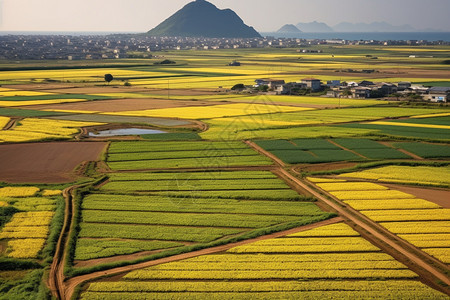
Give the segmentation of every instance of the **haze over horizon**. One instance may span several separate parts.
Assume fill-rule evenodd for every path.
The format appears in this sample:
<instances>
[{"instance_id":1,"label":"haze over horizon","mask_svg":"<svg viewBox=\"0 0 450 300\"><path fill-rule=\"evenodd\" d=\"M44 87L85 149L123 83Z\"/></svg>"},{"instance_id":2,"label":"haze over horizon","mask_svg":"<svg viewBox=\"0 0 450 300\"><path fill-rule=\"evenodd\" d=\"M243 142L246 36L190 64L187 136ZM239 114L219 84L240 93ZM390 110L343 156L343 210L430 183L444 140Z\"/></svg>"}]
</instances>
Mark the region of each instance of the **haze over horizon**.
<instances>
[{"instance_id":1,"label":"haze over horizon","mask_svg":"<svg viewBox=\"0 0 450 300\"><path fill-rule=\"evenodd\" d=\"M425 7L423 0L341 0L338 6L335 0L318 0L313 2L302 0L267 0L263 1L249 0L244 1L234 0L209 0L220 9L229 8L235 11L244 21L247 25L252 26L259 32L270 32L275 31L285 24L318 21L333 26L341 22L363 23L380 22L387 22L393 25L410 25L419 30L432 29L450 32L450 21L447 15L450 10L450 0L428 0ZM104 1L96 0L80 0L76 1L62 0L0 0L0 31L56 31L127 32L145 32L156 26L192 0L171 0L170 3L159 0L109 0L106 6Z\"/></svg>"}]
</instances>

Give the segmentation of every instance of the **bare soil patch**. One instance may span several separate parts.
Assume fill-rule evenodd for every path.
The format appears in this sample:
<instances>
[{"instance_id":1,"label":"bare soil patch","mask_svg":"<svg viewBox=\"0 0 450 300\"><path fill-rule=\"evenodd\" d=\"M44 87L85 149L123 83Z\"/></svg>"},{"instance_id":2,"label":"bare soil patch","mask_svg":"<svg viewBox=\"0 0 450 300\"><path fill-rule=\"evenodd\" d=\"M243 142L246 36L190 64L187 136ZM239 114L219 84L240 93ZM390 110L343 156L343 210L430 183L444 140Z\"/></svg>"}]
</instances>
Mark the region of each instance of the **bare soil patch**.
<instances>
[{"instance_id":1,"label":"bare soil patch","mask_svg":"<svg viewBox=\"0 0 450 300\"><path fill-rule=\"evenodd\" d=\"M435 203L441 206L446 208L450 208L450 190L437 189L420 187L414 187L402 185L392 184L383 184L383 185L393 189L402 191L403 192L411 194L419 198L427 200Z\"/></svg>"},{"instance_id":2,"label":"bare soil patch","mask_svg":"<svg viewBox=\"0 0 450 300\"><path fill-rule=\"evenodd\" d=\"M224 103L214 103L203 101L166 100L158 99L117 99L115 100L100 100L83 102L69 103L36 105L32 106L33 109L42 110L64 110L87 111L113 112L131 111L170 108L200 106L208 106L222 104Z\"/></svg>"},{"instance_id":3,"label":"bare soil patch","mask_svg":"<svg viewBox=\"0 0 450 300\"><path fill-rule=\"evenodd\" d=\"M38 143L22 144L0 145L0 181L12 183L62 183L75 181L76 177L74 170L81 163L87 161L97 161L108 143L100 142L91 142L87 143L79 142L56 142L54 143Z\"/></svg>"}]
</instances>

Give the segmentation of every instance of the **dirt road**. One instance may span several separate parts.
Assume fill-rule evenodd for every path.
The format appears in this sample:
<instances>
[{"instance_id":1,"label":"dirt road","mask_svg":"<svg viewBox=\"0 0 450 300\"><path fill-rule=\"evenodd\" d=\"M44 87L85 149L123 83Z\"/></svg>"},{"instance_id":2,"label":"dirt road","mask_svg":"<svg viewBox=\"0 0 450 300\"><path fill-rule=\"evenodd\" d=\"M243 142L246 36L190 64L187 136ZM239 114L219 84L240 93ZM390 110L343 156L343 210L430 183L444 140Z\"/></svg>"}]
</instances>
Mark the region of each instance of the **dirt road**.
<instances>
[{"instance_id":1,"label":"dirt road","mask_svg":"<svg viewBox=\"0 0 450 300\"><path fill-rule=\"evenodd\" d=\"M300 180L285 170L281 169L280 172L284 173L285 176L309 192L321 201L324 202L338 212L341 217L350 220L370 234L377 240L389 247L393 251L386 251L390 254L397 258L399 253L413 263L408 265L408 266L416 272L425 276L425 278L430 278L430 274L434 278L441 281L450 286L450 280L448 276L443 273L440 269L449 271L448 266L438 261L434 262L441 267L439 269L432 265L425 260L431 258L426 254L418 255L421 251L399 238L375 222L337 200L333 201L322 195ZM447 293L450 294L450 292L447 288ZM386 250L386 246L382 248ZM405 260L401 262L407 262Z\"/></svg>"},{"instance_id":2,"label":"dirt road","mask_svg":"<svg viewBox=\"0 0 450 300\"><path fill-rule=\"evenodd\" d=\"M204 255L212 254L226 251L234 247L235 247L263 240L272 239L323 226L340 222L344 219L337 217L335 218L296 228L267 235L252 239L210 248L203 249L198 251L191 252L155 260L133 265L126 266L88 274L69 279L65 284L65 289L64 291L65 299L71 299L76 287L85 282L91 280L101 277L115 275L157 265Z\"/></svg>"},{"instance_id":3,"label":"dirt road","mask_svg":"<svg viewBox=\"0 0 450 300\"><path fill-rule=\"evenodd\" d=\"M73 214L73 192L76 187L75 186L66 189L62 192L65 199L65 213L63 227L60 236L58 240L54 257L49 273L48 284L52 293L52 295L58 299L66 299L64 292L64 263L66 256L66 251L65 251L68 240L68 236L70 232L72 222Z\"/></svg>"}]
</instances>

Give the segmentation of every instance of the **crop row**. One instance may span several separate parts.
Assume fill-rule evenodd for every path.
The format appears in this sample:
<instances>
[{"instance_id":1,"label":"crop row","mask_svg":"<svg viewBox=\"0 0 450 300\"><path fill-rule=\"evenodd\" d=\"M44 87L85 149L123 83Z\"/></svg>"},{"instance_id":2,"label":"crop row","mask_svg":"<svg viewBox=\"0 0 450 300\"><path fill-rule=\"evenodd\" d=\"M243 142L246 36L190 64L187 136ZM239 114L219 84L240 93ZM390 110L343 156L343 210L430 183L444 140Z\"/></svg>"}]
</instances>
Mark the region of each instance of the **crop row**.
<instances>
[{"instance_id":1,"label":"crop row","mask_svg":"<svg viewBox=\"0 0 450 300\"><path fill-rule=\"evenodd\" d=\"M285 189L290 187L288 185L279 179L266 179L240 180L233 179L229 180L221 180L217 181L211 180L191 180L181 181L171 180L149 181L117 181L109 182L102 187L101 190L121 191L125 192L130 191L197 191L199 192L203 190L209 191L222 190L243 190L266 189Z\"/></svg>"},{"instance_id":2,"label":"crop row","mask_svg":"<svg viewBox=\"0 0 450 300\"><path fill-rule=\"evenodd\" d=\"M166 225L191 226L229 227L250 228L264 227L286 222L292 222L298 220L300 217L292 216L249 215L227 214L217 214L173 213L149 212L125 211L106 211L84 210L82 216L84 222L95 223L131 224Z\"/></svg>"},{"instance_id":3,"label":"crop row","mask_svg":"<svg viewBox=\"0 0 450 300\"><path fill-rule=\"evenodd\" d=\"M206 152L213 152L217 150L247 149L248 149L248 146L242 142L208 142L199 141L191 142L192 141L184 142L163 142L131 141L121 141L119 142L113 142L109 148L108 152L109 154L118 153L128 153L151 152L167 152L167 149L171 149L171 151L198 151L198 153Z\"/></svg>"},{"instance_id":4,"label":"crop row","mask_svg":"<svg viewBox=\"0 0 450 300\"><path fill-rule=\"evenodd\" d=\"M300 291L304 292L313 291L357 291L373 293L376 292L394 292L407 291L412 293L424 290L432 291L432 289L427 287L418 281L407 280L403 281L338 281L324 280L322 281L267 281L255 283L247 281L241 282L237 281L225 282L219 282L215 281L209 282L172 281L142 282L127 281L115 282L100 282L92 283L87 290L90 292L109 292L113 293L120 292L221 292L249 292L253 293L262 292L285 292Z\"/></svg>"},{"instance_id":5,"label":"crop row","mask_svg":"<svg viewBox=\"0 0 450 300\"><path fill-rule=\"evenodd\" d=\"M326 270L364 270L371 269L373 270L382 269L386 270L407 269L403 264L391 259L384 261L368 261L364 262L356 261L330 261L326 262L322 261L314 262L303 262L299 261L291 262L260 262L250 261L246 262L240 261L235 263L228 261L202 262L189 260L183 261L173 262L168 265L159 265L152 268L153 270L172 271L197 271L220 270L225 272L234 270L239 271L257 270L278 271L315 270L319 269Z\"/></svg>"},{"instance_id":6,"label":"crop row","mask_svg":"<svg viewBox=\"0 0 450 300\"><path fill-rule=\"evenodd\" d=\"M101 300L105 299L114 300L145 300L150 299L171 300L175 299L210 300L235 299L246 299L265 300L268 296L271 299L278 299L282 300L291 299L293 300L298 299L310 300L323 299L364 299L370 297L370 299L386 300L411 299L425 299L430 298L438 300L447 298L448 297L422 284L423 288L412 291L404 291L400 290L390 291L376 291L370 292L364 291L310 291L296 291L292 292L288 291L278 292L195 292L139 292L135 293L131 292L121 292L117 293L105 292L88 292L83 294L81 300Z\"/></svg>"},{"instance_id":7,"label":"crop row","mask_svg":"<svg viewBox=\"0 0 450 300\"><path fill-rule=\"evenodd\" d=\"M407 199L412 197L411 195L400 191L394 190L381 190L359 191L353 191L343 191L329 192L334 196L342 200L371 200L384 199L382 200L389 199Z\"/></svg>"},{"instance_id":8,"label":"crop row","mask_svg":"<svg viewBox=\"0 0 450 300\"><path fill-rule=\"evenodd\" d=\"M440 206L432 202L422 199L415 198L407 199L404 198L400 199L376 200L347 200L343 202L358 210L393 210L397 209L398 210L402 209L406 210L413 209L435 209L440 208Z\"/></svg>"},{"instance_id":9,"label":"crop row","mask_svg":"<svg viewBox=\"0 0 450 300\"><path fill-rule=\"evenodd\" d=\"M450 256L449 252L448 247L446 248L427 248L423 249L423 251L438 259L443 262L447 264L450 264Z\"/></svg>"},{"instance_id":10,"label":"crop row","mask_svg":"<svg viewBox=\"0 0 450 300\"><path fill-rule=\"evenodd\" d=\"M323 213L314 203L302 202L268 201L225 199L176 198L172 198L165 196L141 196L119 195L97 194L91 194L84 198L82 205L83 209L103 210L136 211L175 212L219 213L231 213L273 215L315 215Z\"/></svg>"},{"instance_id":11,"label":"crop row","mask_svg":"<svg viewBox=\"0 0 450 300\"><path fill-rule=\"evenodd\" d=\"M342 177L349 177L369 179L373 179L385 182L399 182L417 184L440 185L450 185L450 167L446 166L437 167L421 166L386 166L378 168L365 170L357 172L341 174Z\"/></svg>"},{"instance_id":12,"label":"crop row","mask_svg":"<svg viewBox=\"0 0 450 300\"><path fill-rule=\"evenodd\" d=\"M401 234L398 236L420 248L436 248L441 247L446 248L450 248L450 233L445 233L441 234ZM444 250L448 252L448 249L442 249Z\"/></svg>"},{"instance_id":13,"label":"crop row","mask_svg":"<svg viewBox=\"0 0 450 300\"><path fill-rule=\"evenodd\" d=\"M320 150L312 150L308 151L300 150L275 150L269 151L273 154L278 157L282 160L287 163L293 164L302 163L315 163L330 162L350 160L362 160L363 158L358 156L351 152L343 150Z\"/></svg>"},{"instance_id":14,"label":"crop row","mask_svg":"<svg viewBox=\"0 0 450 300\"><path fill-rule=\"evenodd\" d=\"M151 152L129 153L112 153L108 154L107 161L111 162L124 161L160 160L164 159L169 160L173 159L190 158L196 158L200 157L207 158L229 157L248 156L254 156L258 154L252 149L248 148L249 149L232 149L209 151L201 151L196 150L192 151L181 151Z\"/></svg>"},{"instance_id":15,"label":"crop row","mask_svg":"<svg viewBox=\"0 0 450 300\"><path fill-rule=\"evenodd\" d=\"M112 238L135 239L155 240L178 241L205 242L213 241L224 236L236 234L243 232L245 229L218 228L206 227L190 227L168 226L137 225L121 224L82 223L81 226L80 237L91 238Z\"/></svg>"},{"instance_id":16,"label":"crop row","mask_svg":"<svg viewBox=\"0 0 450 300\"><path fill-rule=\"evenodd\" d=\"M336 183L316 183L316 185L329 192L342 191L363 191L388 190L388 188L381 185L368 182L340 182Z\"/></svg>"},{"instance_id":17,"label":"crop row","mask_svg":"<svg viewBox=\"0 0 450 300\"><path fill-rule=\"evenodd\" d=\"M112 170L131 170L154 169L183 168L211 168L235 166L256 166L271 165L272 161L269 159L260 155L255 155L251 156L230 156L204 157L200 156L195 158L175 159L171 159L169 160L165 159L146 161L131 161L109 162L108 164Z\"/></svg>"},{"instance_id":18,"label":"crop row","mask_svg":"<svg viewBox=\"0 0 450 300\"><path fill-rule=\"evenodd\" d=\"M303 199L298 193L293 190L289 189L276 189L264 190L259 189L255 190L241 190L219 191L169 191L158 194L165 195L171 197L196 198L225 198L248 199L257 199L286 200L303 201Z\"/></svg>"},{"instance_id":19,"label":"crop row","mask_svg":"<svg viewBox=\"0 0 450 300\"><path fill-rule=\"evenodd\" d=\"M132 254L138 252L170 248L182 246L184 245L180 243L165 241L153 241L131 240L120 240L122 241L103 239L78 239L75 254L75 260L87 260L127 254Z\"/></svg>"},{"instance_id":20,"label":"crop row","mask_svg":"<svg viewBox=\"0 0 450 300\"><path fill-rule=\"evenodd\" d=\"M368 252L379 251L379 249L362 238L358 237L332 238L312 238L287 238L267 241L263 241L236 247L228 251L235 253L315 253L338 252Z\"/></svg>"},{"instance_id":21,"label":"crop row","mask_svg":"<svg viewBox=\"0 0 450 300\"><path fill-rule=\"evenodd\" d=\"M289 235L287 237L327 237L350 236L358 236L360 234L347 225L343 223L331 224L333 225L323 226L319 227L312 230L303 231Z\"/></svg>"},{"instance_id":22,"label":"crop row","mask_svg":"<svg viewBox=\"0 0 450 300\"><path fill-rule=\"evenodd\" d=\"M156 180L154 181L163 180L177 180L181 181L190 180L214 180L237 179L272 179L278 177L272 173L268 171L213 171L215 172L201 171L203 172L163 173L148 173L144 172L134 173L112 173L108 175L111 181L141 181L139 180L147 181Z\"/></svg>"},{"instance_id":23,"label":"crop row","mask_svg":"<svg viewBox=\"0 0 450 300\"><path fill-rule=\"evenodd\" d=\"M415 222L411 221L412 222L384 222L380 224L392 232L396 234L412 234L445 233L450 233L450 221L428 221L424 222L416 221Z\"/></svg>"},{"instance_id":24,"label":"crop row","mask_svg":"<svg viewBox=\"0 0 450 300\"><path fill-rule=\"evenodd\" d=\"M425 209L407 210L401 209L403 210L388 210L366 211L360 211L365 215L373 220L377 222L405 221L450 221L450 209Z\"/></svg>"},{"instance_id":25,"label":"crop row","mask_svg":"<svg viewBox=\"0 0 450 300\"><path fill-rule=\"evenodd\" d=\"M252 270L208 270L194 271L172 270L149 269L145 270L138 270L128 274L123 278L133 280L171 280L175 279L190 280L230 280L234 279L247 280L276 279L287 279L291 280L312 279L326 279L337 278L341 279L374 278L393 278L398 279L415 278L419 277L414 273L407 269L396 270L376 269L363 269L357 270L353 269L345 270L340 269L326 270L321 268L312 270L263 270L256 268Z\"/></svg>"}]
</instances>

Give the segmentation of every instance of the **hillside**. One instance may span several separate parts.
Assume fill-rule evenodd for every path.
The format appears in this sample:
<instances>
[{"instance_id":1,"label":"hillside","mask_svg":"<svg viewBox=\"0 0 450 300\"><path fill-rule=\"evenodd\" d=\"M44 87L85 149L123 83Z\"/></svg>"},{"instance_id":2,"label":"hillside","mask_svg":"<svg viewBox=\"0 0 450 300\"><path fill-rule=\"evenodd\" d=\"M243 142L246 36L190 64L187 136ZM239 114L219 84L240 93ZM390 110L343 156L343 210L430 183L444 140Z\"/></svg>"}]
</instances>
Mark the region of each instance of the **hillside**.
<instances>
[{"instance_id":1,"label":"hillside","mask_svg":"<svg viewBox=\"0 0 450 300\"><path fill-rule=\"evenodd\" d=\"M259 33L252 27L246 25L240 17L235 12L230 9L220 10L214 5L204 0L197 0L188 4L156 27L147 33L152 36L171 36L194 37L223 38L248 38L261 37Z\"/></svg>"},{"instance_id":2,"label":"hillside","mask_svg":"<svg viewBox=\"0 0 450 300\"><path fill-rule=\"evenodd\" d=\"M298 33L302 32L302 31L298 29L295 25L291 24L286 24L277 31L279 33Z\"/></svg>"}]
</instances>

